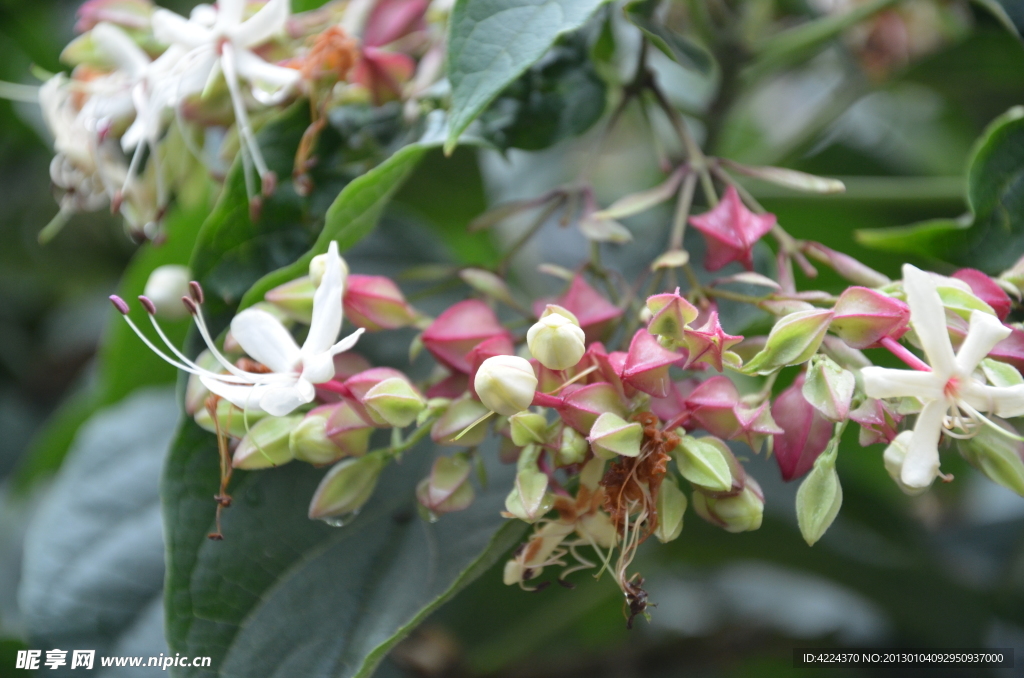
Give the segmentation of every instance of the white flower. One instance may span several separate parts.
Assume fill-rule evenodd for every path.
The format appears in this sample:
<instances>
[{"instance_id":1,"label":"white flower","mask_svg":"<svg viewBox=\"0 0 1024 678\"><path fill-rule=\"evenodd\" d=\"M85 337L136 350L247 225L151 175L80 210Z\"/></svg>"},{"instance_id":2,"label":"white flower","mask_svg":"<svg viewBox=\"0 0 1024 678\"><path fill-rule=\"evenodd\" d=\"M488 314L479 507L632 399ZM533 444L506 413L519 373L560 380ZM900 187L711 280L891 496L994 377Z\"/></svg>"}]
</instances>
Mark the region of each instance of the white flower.
<instances>
[{"instance_id":1,"label":"white flower","mask_svg":"<svg viewBox=\"0 0 1024 678\"><path fill-rule=\"evenodd\" d=\"M281 322L265 310L245 309L232 320L231 333L248 355L268 369L267 373L248 372L233 365L216 348L199 308L203 296L197 282L193 284L192 301L186 304L193 313L198 327L211 353L228 373L224 374L204 369L186 357L171 344L153 317L156 308L148 298L141 297L156 331L177 359L170 358L142 334L127 315L128 307L121 299L112 297L114 304L143 341L161 357L181 369L198 376L207 389L244 410L260 410L274 416L283 416L315 398L315 385L329 381L334 377L334 356L353 347L363 330L358 330L344 339L336 342L342 324L343 266L336 242L330 242L325 275L314 296L312 319L307 337L301 349Z\"/></svg>"},{"instance_id":2,"label":"white flower","mask_svg":"<svg viewBox=\"0 0 1024 678\"><path fill-rule=\"evenodd\" d=\"M903 268L904 284L911 313L911 325L922 347L931 371L919 371L868 367L862 369L865 393L874 398L916 397L923 405L908 444L901 472L901 482L909 488L927 487L939 473L938 443L944 430L953 437L967 437L976 432L978 426L990 424L981 413L989 412L1001 417L1012 417L1024 414L1024 386L998 387L985 384L974 376L976 367L998 342L1006 338L1012 332L992 315L979 311L971 312L969 332L955 355L947 331L945 312L933 277L909 264Z\"/></svg>"},{"instance_id":3,"label":"white flower","mask_svg":"<svg viewBox=\"0 0 1024 678\"><path fill-rule=\"evenodd\" d=\"M246 0L219 0L216 8L203 4L194 8L189 19L162 8L155 10L152 19L154 35L160 41L182 48L184 55L178 61L177 73L179 77L177 94L183 97L205 91L221 72L229 90L241 139L264 183L264 192L273 185L273 176L267 167L254 137L239 84L240 78L249 81L253 96L263 104L272 104L281 102L300 79L298 71L268 63L251 50L285 30L290 11L289 0L270 0L250 18L242 20Z\"/></svg>"}]
</instances>

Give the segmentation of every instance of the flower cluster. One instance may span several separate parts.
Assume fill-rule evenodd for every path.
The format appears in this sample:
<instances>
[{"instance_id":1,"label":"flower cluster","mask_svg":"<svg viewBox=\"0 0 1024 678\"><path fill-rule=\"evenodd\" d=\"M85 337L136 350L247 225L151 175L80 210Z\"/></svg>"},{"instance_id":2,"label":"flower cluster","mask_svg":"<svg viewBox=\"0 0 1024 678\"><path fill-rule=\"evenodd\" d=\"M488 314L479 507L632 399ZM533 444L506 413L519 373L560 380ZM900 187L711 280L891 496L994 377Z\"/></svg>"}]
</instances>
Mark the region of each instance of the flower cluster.
<instances>
[{"instance_id":1,"label":"flower cluster","mask_svg":"<svg viewBox=\"0 0 1024 678\"><path fill-rule=\"evenodd\" d=\"M796 498L797 523L809 545L821 539L840 511L842 492L837 466L841 438L855 423L861 445L880 445L878 459L905 493L919 493L942 477L940 446L953 440L964 457L994 481L1024 494L1024 441L1011 420L1024 414L1024 333L1011 316L1024 288L1024 261L997 278L969 268L945 277L907 265L895 281L841 252L793 236L744 189L737 173L816 193L843 190L842 183L778 168L751 167L705 155L651 78L637 78L672 124L686 157L666 160L664 182L601 208L585 180L484 213L472 229L536 211L535 223L492 269L466 268L458 273L471 292L432 318L412 306L394 279L350 272L334 242L312 260L307 274L270 289L259 303L237 312L223 338L213 336L203 316L204 290L181 270L158 270L140 300L153 331L136 327L124 300L113 301L149 348L190 375L185 408L198 424L216 434L223 463L219 510L229 506L231 470L255 471L295 461L330 466L310 502L309 517L341 525L368 501L384 468L427 438L444 450L415 491L425 520L471 507L476 495L473 469L488 454L516 468L502 515L532 525L532 532L503 569L505 583L535 590L554 567L559 581L582 568L608 572L622 591L630 622L648 612L642 576L631 569L638 545L653 536L664 543L680 538L687 508L712 525L735 534L760 528L767 497L742 460L744 453L774 455L782 480L802 482ZM196 8L188 19L134 0L119 0L114 18L95 0L82 13L89 41L72 48L80 65L70 79L60 75L43 87L48 116L57 136L57 169L74 210L106 202L159 213L167 204L158 151L170 117L203 127L232 124L246 172L258 175L263 196L276 184L253 137L249 114L257 106L277 106L300 95L320 103L343 97L415 99L417 88L436 76L436 40L410 41L421 61L388 46L425 28L426 1L335 4L302 17L289 17L287 1L248 5L236 0ZM550 298L524 300L504 276L518 249L556 216L577 228L591 249L574 270L543 264L561 288ZM605 267L600 254L632 240L624 220L673 199L676 206L665 245L635 281ZM410 357L429 354L432 370L424 379L411 367L373 365L352 350L361 336L414 328ZM178 296L207 346L194 360L172 345L156 318ZM824 265L848 283L839 293L797 289L797 269L813 280ZM754 336L738 318L750 306L768 333ZM156 185L155 202L141 201L149 171ZM339 341L344 317L358 329Z\"/></svg>"},{"instance_id":2,"label":"flower cluster","mask_svg":"<svg viewBox=\"0 0 1024 678\"><path fill-rule=\"evenodd\" d=\"M61 211L40 235L43 241L55 235L73 213L108 207L123 215L128 232L136 238L157 238L163 218L176 191L187 184L195 162L205 164L214 175L222 175L236 153L241 157L250 207L256 218L263 198L274 192L279 178L268 167L255 136L257 121L265 119L264 111L282 108L299 98L309 98L314 118L307 137L314 140L330 107L360 102L376 105L393 100L407 101L406 114L416 116L416 101L440 76L438 56L443 48L443 10L430 12L427 0L329 3L316 10L292 15L289 0L221 0L215 5L198 4L187 17L153 6L149 0L89 0L79 9L78 36L64 51L61 59L74 70L52 76L38 91L45 122L53 134L55 155L50 170ZM308 192L309 139L304 139L295 160L296 189Z\"/></svg>"},{"instance_id":3,"label":"flower cluster","mask_svg":"<svg viewBox=\"0 0 1024 678\"><path fill-rule=\"evenodd\" d=\"M608 570L621 588L632 618L647 613L641 576L629 569L638 545L652 535L664 542L679 538L687 506L705 521L732 533L759 529L766 495L736 454L741 449L774 455L784 481L804 478L797 499L798 523L809 544L818 540L838 514L842 491L835 467L840 438L851 421L859 426L861 444L886 444L880 460L902 490L917 494L941 476L939 448L943 438L958 440L963 456L997 482L1024 493L1021 437L1006 420L1024 415L1023 330L1006 323L1023 278L1013 268L998 280L971 269L946 278L905 265L902 280L892 281L849 258L815 243L792 240L782 233L779 259L809 255L860 283L837 295L796 291L759 274L733 273L700 284L688 262L681 264L691 283L634 300L591 265L567 275L562 294L525 306L493 272L467 268L460 276L479 292L431 318L411 306L397 284L388 278L350 273L334 242L311 262L308 274L268 291L263 301L238 313L220 343L211 335L202 314L203 289L182 271L157 269L141 301L163 348L135 325L125 301L112 300L152 350L191 375L185 406L199 424L218 435L226 462L220 506L227 506L231 469L266 469L296 460L318 465L333 464L310 501L309 516L341 525L368 500L384 467L427 437L453 453L438 457L416 492L425 519L468 508L476 496L471 472L489 437L500 439L499 458L517 467L503 515L532 524L535 531L505 566L504 580L531 590L547 568L559 568L559 580L580 569ZM746 265L759 238L777 226L769 215L758 215L731 186L718 206L691 220L710 241L708 252L728 241L732 260ZM436 369L423 381L393 367L375 367L351 351L361 334L419 328L414 345L432 356ZM208 348L193 361L172 345L158 323L156 302L180 294ZM749 303L775 316L768 336L732 336L722 325L730 304ZM390 445L371 450L373 432L391 429ZM738 282L768 290L759 297L727 289ZM874 366L882 355L896 356L910 369ZM671 281L671 265L648 281L654 286ZM344 315L358 329L338 341ZM308 325L301 347L292 333ZM723 262L713 257L706 266L717 270Z\"/></svg>"}]
</instances>

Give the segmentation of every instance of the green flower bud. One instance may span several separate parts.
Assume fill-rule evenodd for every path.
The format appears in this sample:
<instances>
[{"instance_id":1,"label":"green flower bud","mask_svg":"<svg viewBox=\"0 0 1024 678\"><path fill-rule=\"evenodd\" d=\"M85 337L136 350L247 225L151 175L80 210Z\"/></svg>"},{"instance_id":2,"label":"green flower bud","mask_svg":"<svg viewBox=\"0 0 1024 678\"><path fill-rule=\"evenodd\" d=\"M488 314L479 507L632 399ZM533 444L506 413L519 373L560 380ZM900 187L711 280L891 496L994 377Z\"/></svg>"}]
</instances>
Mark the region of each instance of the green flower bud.
<instances>
[{"instance_id":1,"label":"green flower bud","mask_svg":"<svg viewBox=\"0 0 1024 678\"><path fill-rule=\"evenodd\" d=\"M464 435L455 440L465 429L483 416L488 414L489 410L480 403L467 397L460 400L452 402L444 413L433 425L431 429L431 437L437 444L457 446L474 447L484 441L488 427L482 423L475 426Z\"/></svg>"},{"instance_id":2,"label":"green flower bud","mask_svg":"<svg viewBox=\"0 0 1024 678\"><path fill-rule=\"evenodd\" d=\"M341 451L340 456L363 456L369 448L369 441L374 429L372 425L366 422L349 402L344 401L323 407L329 415L326 427L326 434Z\"/></svg>"},{"instance_id":3,"label":"green flower bud","mask_svg":"<svg viewBox=\"0 0 1024 678\"><path fill-rule=\"evenodd\" d=\"M216 424L207 407L201 407L194 415L195 422L204 429L212 433L217 433L219 425L220 434L226 434L234 438L243 438L251 427L267 415L262 411L250 411L246 413L226 400L218 399L216 407Z\"/></svg>"},{"instance_id":4,"label":"green flower bud","mask_svg":"<svg viewBox=\"0 0 1024 678\"><path fill-rule=\"evenodd\" d=\"M965 459L994 482L1024 496L1024 443L999 433L987 426L983 426L974 437L958 441L959 448ZM1019 435L1006 422L993 418L994 423L999 425L1013 435Z\"/></svg>"},{"instance_id":5,"label":"green flower bud","mask_svg":"<svg viewBox=\"0 0 1024 678\"><path fill-rule=\"evenodd\" d=\"M682 476L691 483L712 492L727 492L734 489L734 477L730 467L731 451L722 441L712 436L697 438L687 435L682 437L680 443L673 452L673 457Z\"/></svg>"},{"instance_id":6,"label":"green flower bud","mask_svg":"<svg viewBox=\"0 0 1024 678\"><path fill-rule=\"evenodd\" d=\"M547 475L538 469L537 462L540 452L539 448L533 445L524 448L517 463L517 472L514 487L506 499L506 517L513 517L531 523L545 515L553 506L553 499L547 490L549 480Z\"/></svg>"},{"instance_id":7,"label":"green flower bud","mask_svg":"<svg viewBox=\"0 0 1024 678\"><path fill-rule=\"evenodd\" d=\"M538 382L532 366L526 359L517 356L500 355L490 357L482 363L475 376L474 387L479 398L488 409L502 415L509 416L527 409L532 403Z\"/></svg>"},{"instance_id":8,"label":"green flower bud","mask_svg":"<svg viewBox=\"0 0 1024 678\"><path fill-rule=\"evenodd\" d=\"M981 360L980 366L988 382L992 385L998 387L1009 387L1024 384L1024 378L1016 368L1009 364L988 358Z\"/></svg>"},{"instance_id":9,"label":"green flower bud","mask_svg":"<svg viewBox=\"0 0 1024 678\"><path fill-rule=\"evenodd\" d=\"M832 310L816 309L792 313L780 318L769 334L764 349L752 358L743 368L743 372L749 374L768 374L788 365L800 364L810 359L817 351L828 329L832 316Z\"/></svg>"},{"instance_id":10,"label":"green flower bud","mask_svg":"<svg viewBox=\"0 0 1024 678\"><path fill-rule=\"evenodd\" d=\"M856 379L853 373L843 368L825 356L815 356L811 360L802 389L802 396L827 418L836 422L846 420L849 414L851 402L856 384Z\"/></svg>"},{"instance_id":11,"label":"green flower bud","mask_svg":"<svg viewBox=\"0 0 1024 678\"><path fill-rule=\"evenodd\" d=\"M639 456L643 438L643 428L639 422L627 422L616 414L611 412L605 412L598 417L591 428L590 435L588 439L596 455L605 459L610 459L618 455L633 457Z\"/></svg>"},{"instance_id":12,"label":"green flower bud","mask_svg":"<svg viewBox=\"0 0 1024 678\"><path fill-rule=\"evenodd\" d=\"M320 465L334 462L346 455L345 451L336 444L328 435L328 422L330 418L330 412L325 408L319 411L314 410L306 415L290 434L289 445L295 458L312 464Z\"/></svg>"},{"instance_id":13,"label":"green flower bud","mask_svg":"<svg viewBox=\"0 0 1024 678\"><path fill-rule=\"evenodd\" d=\"M310 504L309 515L310 519L322 519L350 514L359 510L371 496L385 464L385 458L377 453L361 457L345 459L334 466L323 478L316 490Z\"/></svg>"},{"instance_id":14,"label":"green flower bud","mask_svg":"<svg viewBox=\"0 0 1024 678\"><path fill-rule=\"evenodd\" d=\"M835 467L838 445L838 440L833 438L828 448L816 459L812 468L799 487L796 498L796 510L799 528L803 537L809 546L813 546L823 535L830 526L839 512L842 502L842 489Z\"/></svg>"},{"instance_id":15,"label":"green flower bud","mask_svg":"<svg viewBox=\"0 0 1024 678\"><path fill-rule=\"evenodd\" d=\"M257 422L241 440L233 455L233 466L240 469L253 470L279 466L292 460L294 455L289 443L292 430L301 423L304 415L291 415L284 417L267 417Z\"/></svg>"},{"instance_id":16,"label":"green flower bud","mask_svg":"<svg viewBox=\"0 0 1024 678\"><path fill-rule=\"evenodd\" d=\"M426 401L412 385L405 379L401 377L392 377L383 380L368 390L362 399L363 404L393 427L402 428L412 423L426 406Z\"/></svg>"},{"instance_id":17,"label":"green flower bud","mask_svg":"<svg viewBox=\"0 0 1024 678\"><path fill-rule=\"evenodd\" d=\"M429 511L432 516L462 510L468 507L474 499L474 489L468 480L473 466L466 454L457 454L451 457L440 457L435 460L430 475L422 480L417 487L417 498L421 505Z\"/></svg>"},{"instance_id":18,"label":"green flower bud","mask_svg":"<svg viewBox=\"0 0 1024 678\"><path fill-rule=\"evenodd\" d=\"M586 439L579 433L569 426L564 426L562 430L560 442L557 452L557 462L560 467L582 462L585 458L587 453L590 448Z\"/></svg>"},{"instance_id":19,"label":"green flower bud","mask_svg":"<svg viewBox=\"0 0 1024 678\"><path fill-rule=\"evenodd\" d=\"M509 419L511 437L514 444L521 447L533 443L543 444L547 437L547 420L543 415L526 411L512 415Z\"/></svg>"},{"instance_id":20,"label":"green flower bud","mask_svg":"<svg viewBox=\"0 0 1024 678\"><path fill-rule=\"evenodd\" d=\"M679 488L674 478L666 476L660 486L656 506L657 510L658 522L654 535L663 543L667 543L677 538L681 533L683 526L683 518L687 503L686 496Z\"/></svg>"},{"instance_id":21,"label":"green flower bud","mask_svg":"<svg viewBox=\"0 0 1024 678\"><path fill-rule=\"evenodd\" d=\"M692 494L692 501L695 512L707 521L733 533L757 530L761 525L763 514L763 495L758 485L753 479L748 477L744 489L737 494L717 497L709 495L698 489Z\"/></svg>"},{"instance_id":22,"label":"green flower bud","mask_svg":"<svg viewBox=\"0 0 1024 678\"><path fill-rule=\"evenodd\" d=\"M575 366L583 356L586 350L584 333L574 315L562 307L549 304L539 320L527 331L527 343L531 353L542 365L552 370L563 370Z\"/></svg>"},{"instance_id":23,"label":"green flower bud","mask_svg":"<svg viewBox=\"0 0 1024 678\"><path fill-rule=\"evenodd\" d=\"M308 325L312 318L313 298L317 287L309 276L304 276L273 288L265 294L264 299L290 318Z\"/></svg>"},{"instance_id":24,"label":"green flower bud","mask_svg":"<svg viewBox=\"0 0 1024 678\"><path fill-rule=\"evenodd\" d=\"M529 523L533 523L549 511L553 505L553 498L547 493L548 479L546 474L536 470L525 469L518 472L516 477L515 486L506 499L506 517L514 517Z\"/></svg>"},{"instance_id":25,"label":"green flower bud","mask_svg":"<svg viewBox=\"0 0 1024 678\"><path fill-rule=\"evenodd\" d=\"M961 316L964 320L969 320L972 312L976 310L992 315L997 315L991 306L979 298L968 289L966 290L956 286L952 282L947 285L939 283L937 289L942 303L945 308ZM949 281L954 279L946 279Z\"/></svg>"}]
</instances>

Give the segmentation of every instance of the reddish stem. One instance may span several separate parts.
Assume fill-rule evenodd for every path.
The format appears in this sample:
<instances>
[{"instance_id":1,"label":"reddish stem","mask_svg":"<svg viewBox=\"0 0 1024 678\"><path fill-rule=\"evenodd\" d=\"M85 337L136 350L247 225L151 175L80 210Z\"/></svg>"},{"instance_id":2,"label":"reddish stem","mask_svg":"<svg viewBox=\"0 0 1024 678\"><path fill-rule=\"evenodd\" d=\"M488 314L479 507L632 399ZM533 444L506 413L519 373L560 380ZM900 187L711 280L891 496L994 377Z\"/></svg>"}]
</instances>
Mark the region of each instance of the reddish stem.
<instances>
[{"instance_id":1,"label":"reddish stem","mask_svg":"<svg viewBox=\"0 0 1024 678\"><path fill-rule=\"evenodd\" d=\"M563 404L563 399L559 397L537 391L532 402L533 407L534 406L558 408Z\"/></svg>"},{"instance_id":2,"label":"reddish stem","mask_svg":"<svg viewBox=\"0 0 1024 678\"><path fill-rule=\"evenodd\" d=\"M342 383L335 380L331 380L316 385L318 388L350 398L353 397L351 391Z\"/></svg>"},{"instance_id":3,"label":"reddish stem","mask_svg":"<svg viewBox=\"0 0 1024 678\"><path fill-rule=\"evenodd\" d=\"M912 353L905 347L896 340L887 335L878 342L913 369L921 371L931 371L930 366Z\"/></svg>"}]
</instances>

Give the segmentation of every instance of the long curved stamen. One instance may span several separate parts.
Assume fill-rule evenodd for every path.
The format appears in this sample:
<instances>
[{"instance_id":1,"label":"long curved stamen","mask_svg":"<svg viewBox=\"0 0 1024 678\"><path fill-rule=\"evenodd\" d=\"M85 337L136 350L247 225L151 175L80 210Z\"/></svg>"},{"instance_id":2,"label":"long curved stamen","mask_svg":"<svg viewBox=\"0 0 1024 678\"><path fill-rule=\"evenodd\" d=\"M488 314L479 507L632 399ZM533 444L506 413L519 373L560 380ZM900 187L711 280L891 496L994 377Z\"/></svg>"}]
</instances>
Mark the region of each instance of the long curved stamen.
<instances>
[{"instance_id":1,"label":"long curved stamen","mask_svg":"<svg viewBox=\"0 0 1024 678\"><path fill-rule=\"evenodd\" d=\"M235 57L233 46L229 43L224 43L221 52L221 63L226 81L235 111L236 124L245 143L249 148L252 160L262 181L266 184L267 178L271 173L263 158L251 127L238 81L238 76L234 61Z\"/></svg>"},{"instance_id":2,"label":"long curved stamen","mask_svg":"<svg viewBox=\"0 0 1024 678\"><path fill-rule=\"evenodd\" d=\"M127 193L130 184L137 173L141 158L146 145L146 141L140 141L136 148L129 165L126 176L121 188L121 194Z\"/></svg>"},{"instance_id":3,"label":"long curved stamen","mask_svg":"<svg viewBox=\"0 0 1024 678\"><path fill-rule=\"evenodd\" d=\"M279 377L283 375L267 375L245 372L253 376L250 378L219 374L201 367L182 353L168 338L152 314L148 314L152 325L164 343L181 362L184 366L174 363L178 367L191 373L216 379L224 383L239 384L272 383L269 377L274 376ZM256 381L263 378L263 381Z\"/></svg>"},{"instance_id":4,"label":"long curved stamen","mask_svg":"<svg viewBox=\"0 0 1024 678\"><path fill-rule=\"evenodd\" d=\"M1013 433L1000 426L986 417L980 412L966 403L961 403L962 407L978 422L992 429L997 433L1009 439L1021 442L1024 442L1024 436Z\"/></svg>"},{"instance_id":5,"label":"long curved stamen","mask_svg":"<svg viewBox=\"0 0 1024 678\"><path fill-rule=\"evenodd\" d=\"M221 353L216 347L207 326L200 305L189 299L191 303L189 308L200 332L211 353L220 364L231 374L236 376L248 378L252 373L241 370L232 364ZM250 383L266 383L261 380L259 381L250 381Z\"/></svg>"}]
</instances>

